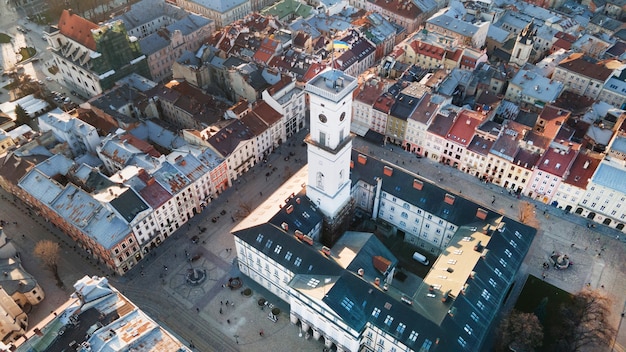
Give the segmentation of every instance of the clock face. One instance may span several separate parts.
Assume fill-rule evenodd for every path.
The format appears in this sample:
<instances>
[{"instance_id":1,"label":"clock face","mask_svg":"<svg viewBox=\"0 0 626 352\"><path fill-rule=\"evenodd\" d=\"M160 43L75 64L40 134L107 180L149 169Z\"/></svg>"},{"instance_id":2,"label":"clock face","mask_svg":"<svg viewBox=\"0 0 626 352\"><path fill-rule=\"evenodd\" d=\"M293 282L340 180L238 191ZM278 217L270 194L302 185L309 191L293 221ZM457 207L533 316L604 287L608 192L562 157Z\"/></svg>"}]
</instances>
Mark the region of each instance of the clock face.
<instances>
[{"instance_id":1,"label":"clock face","mask_svg":"<svg viewBox=\"0 0 626 352\"><path fill-rule=\"evenodd\" d=\"M343 121L345 118L346 113L344 112L342 112L340 116L340 121Z\"/></svg>"},{"instance_id":2,"label":"clock face","mask_svg":"<svg viewBox=\"0 0 626 352\"><path fill-rule=\"evenodd\" d=\"M323 123L326 123L327 122L327 118L324 114L320 114L319 116L319 120Z\"/></svg>"}]
</instances>

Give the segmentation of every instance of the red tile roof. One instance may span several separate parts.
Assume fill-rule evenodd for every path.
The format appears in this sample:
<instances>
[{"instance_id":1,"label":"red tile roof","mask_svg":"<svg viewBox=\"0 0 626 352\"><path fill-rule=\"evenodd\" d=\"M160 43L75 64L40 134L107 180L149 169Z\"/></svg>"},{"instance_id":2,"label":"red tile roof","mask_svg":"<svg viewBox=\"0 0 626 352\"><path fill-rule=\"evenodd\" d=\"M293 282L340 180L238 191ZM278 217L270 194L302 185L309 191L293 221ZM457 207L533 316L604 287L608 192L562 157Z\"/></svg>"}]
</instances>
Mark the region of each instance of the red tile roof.
<instances>
[{"instance_id":1,"label":"red tile roof","mask_svg":"<svg viewBox=\"0 0 626 352\"><path fill-rule=\"evenodd\" d=\"M157 182L155 182L155 179L151 177L143 181L147 183L145 187L138 192L144 200L154 209L158 208L170 199L173 196Z\"/></svg>"},{"instance_id":2,"label":"red tile roof","mask_svg":"<svg viewBox=\"0 0 626 352\"><path fill-rule=\"evenodd\" d=\"M417 40L410 43L410 47L411 46L413 50L417 55L421 55L426 57L430 57L439 60L443 59L445 53L444 49L434 45L428 44Z\"/></svg>"},{"instance_id":3,"label":"red tile roof","mask_svg":"<svg viewBox=\"0 0 626 352\"><path fill-rule=\"evenodd\" d=\"M569 170L569 173L564 182L585 190L588 183L602 160L602 155L596 155L590 152L581 152L576 157Z\"/></svg>"},{"instance_id":4,"label":"red tile roof","mask_svg":"<svg viewBox=\"0 0 626 352\"><path fill-rule=\"evenodd\" d=\"M395 100L392 95L388 93L385 93L378 97L376 101L373 105L373 109L377 110L382 112L389 113L395 101Z\"/></svg>"},{"instance_id":5,"label":"red tile roof","mask_svg":"<svg viewBox=\"0 0 626 352\"><path fill-rule=\"evenodd\" d=\"M69 38L92 50L96 51L96 44L92 34L91 30L99 28L96 24L71 12L71 10L63 10L58 25L60 33Z\"/></svg>"},{"instance_id":6,"label":"red tile roof","mask_svg":"<svg viewBox=\"0 0 626 352\"><path fill-rule=\"evenodd\" d=\"M125 134L120 137L121 142L127 142L143 152L153 157L157 158L162 155L149 143L130 134Z\"/></svg>"},{"instance_id":7,"label":"red tile roof","mask_svg":"<svg viewBox=\"0 0 626 352\"><path fill-rule=\"evenodd\" d=\"M374 4L388 11L393 13L398 16L405 18L415 19L422 13L421 9L411 1L399 0L386 0L382 1L370 0L370 2L374 2Z\"/></svg>"},{"instance_id":8,"label":"red tile roof","mask_svg":"<svg viewBox=\"0 0 626 352\"><path fill-rule=\"evenodd\" d=\"M463 110L459 115L447 134L447 139L467 147L470 143L477 127L483 120L485 116L477 112L469 110Z\"/></svg>"},{"instance_id":9,"label":"red tile roof","mask_svg":"<svg viewBox=\"0 0 626 352\"><path fill-rule=\"evenodd\" d=\"M269 126L273 125L282 118L282 114L281 114L264 101L260 101L257 105L252 108L252 113L256 114L257 116Z\"/></svg>"},{"instance_id":10,"label":"red tile roof","mask_svg":"<svg viewBox=\"0 0 626 352\"><path fill-rule=\"evenodd\" d=\"M570 111L553 106L547 104L544 108L539 115L535 126L541 126L543 123L543 130L542 134L547 137L551 139L555 138L561 127L569 118L571 114Z\"/></svg>"},{"instance_id":11,"label":"red tile roof","mask_svg":"<svg viewBox=\"0 0 626 352\"><path fill-rule=\"evenodd\" d=\"M550 148L544 154L540 160L537 166L541 170L557 176L563 177L568 170L573 161L577 154L577 150L574 148L569 148L566 152L562 150L558 149Z\"/></svg>"},{"instance_id":12,"label":"red tile roof","mask_svg":"<svg viewBox=\"0 0 626 352\"><path fill-rule=\"evenodd\" d=\"M273 85L271 87L267 88L267 90L270 96L274 95L292 82L293 82L293 78L289 75L283 74L282 76L281 74L281 79Z\"/></svg>"},{"instance_id":13,"label":"red tile roof","mask_svg":"<svg viewBox=\"0 0 626 352\"><path fill-rule=\"evenodd\" d=\"M368 105L372 106L385 90L385 83L378 79L370 79L362 84L355 90L354 95L354 100L361 102Z\"/></svg>"},{"instance_id":14,"label":"red tile roof","mask_svg":"<svg viewBox=\"0 0 626 352\"><path fill-rule=\"evenodd\" d=\"M604 63L600 62L596 63L588 58L582 53L574 53L559 63L558 67L559 67L586 77L597 80L604 81L613 74L613 70L606 67Z\"/></svg>"}]
</instances>

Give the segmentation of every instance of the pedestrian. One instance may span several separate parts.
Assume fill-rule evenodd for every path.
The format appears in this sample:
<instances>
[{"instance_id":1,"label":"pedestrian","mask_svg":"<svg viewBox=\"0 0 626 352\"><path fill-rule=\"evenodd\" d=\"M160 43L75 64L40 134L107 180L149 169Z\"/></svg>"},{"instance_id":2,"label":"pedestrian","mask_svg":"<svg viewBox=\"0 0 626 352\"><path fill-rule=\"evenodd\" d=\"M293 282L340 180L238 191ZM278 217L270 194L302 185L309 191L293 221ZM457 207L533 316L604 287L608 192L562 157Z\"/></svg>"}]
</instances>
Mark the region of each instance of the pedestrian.
<instances>
[{"instance_id":1,"label":"pedestrian","mask_svg":"<svg viewBox=\"0 0 626 352\"><path fill-rule=\"evenodd\" d=\"M220 301L220 304L223 305L223 301Z\"/></svg>"},{"instance_id":2,"label":"pedestrian","mask_svg":"<svg viewBox=\"0 0 626 352\"><path fill-rule=\"evenodd\" d=\"M571 245L571 247L572 249L575 245L573 242Z\"/></svg>"},{"instance_id":3,"label":"pedestrian","mask_svg":"<svg viewBox=\"0 0 626 352\"><path fill-rule=\"evenodd\" d=\"M222 314L223 314L223 312L222 308L220 308L219 313Z\"/></svg>"},{"instance_id":4,"label":"pedestrian","mask_svg":"<svg viewBox=\"0 0 626 352\"><path fill-rule=\"evenodd\" d=\"M546 274L544 273L542 273L542 277L545 282L546 276Z\"/></svg>"},{"instance_id":5,"label":"pedestrian","mask_svg":"<svg viewBox=\"0 0 626 352\"><path fill-rule=\"evenodd\" d=\"M228 319L227 318L227 323L230 324L230 320Z\"/></svg>"},{"instance_id":6,"label":"pedestrian","mask_svg":"<svg viewBox=\"0 0 626 352\"><path fill-rule=\"evenodd\" d=\"M200 310L197 306L196 309L196 310L198 314Z\"/></svg>"},{"instance_id":7,"label":"pedestrian","mask_svg":"<svg viewBox=\"0 0 626 352\"><path fill-rule=\"evenodd\" d=\"M259 334L262 338L264 336L264 332L265 331L261 330L260 329Z\"/></svg>"},{"instance_id":8,"label":"pedestrian","mask_svg":"<svg viewBox=\"0 0 626 352\"><path fill-rule=\"evenodd\" d=\"M229 305L229 301L227 299L226 304L227 307Z\"/></svg>"}]
</instances>

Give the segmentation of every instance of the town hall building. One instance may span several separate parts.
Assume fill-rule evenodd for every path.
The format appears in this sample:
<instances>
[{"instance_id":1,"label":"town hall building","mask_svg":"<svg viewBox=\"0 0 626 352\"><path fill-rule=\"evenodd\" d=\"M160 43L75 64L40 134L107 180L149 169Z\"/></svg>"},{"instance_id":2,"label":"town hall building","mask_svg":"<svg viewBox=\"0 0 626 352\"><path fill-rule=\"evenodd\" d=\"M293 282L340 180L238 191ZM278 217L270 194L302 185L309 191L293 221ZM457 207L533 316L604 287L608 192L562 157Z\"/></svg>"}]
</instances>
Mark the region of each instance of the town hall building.
<instances>
[{"instance_id":1,"label":"town hall building","mask_svg":"<svg viewBox=\"0 0 626 352\"><path fill-rule=\"evenodd\" d=\"M240 271L290 304L290 320L308 334L339 351L475 351L481 349L514 281L517 272L532 243L536 230L442 188L410 171L352 150L352 137L349 132L353 92L357 86L355 78L337 70L327 69L308 82L305 91L309 96L311 116L310 134L305 138L308 148L308 164L298 171L278 190L233 229ZM336 220L347 215L395 229L393 236L401 236L406 246L435 258L424 275L415 269L423 264L392 251L374 234L360 231L343 231L329 235L325 233Z\"/></svg>"}]
</instances>

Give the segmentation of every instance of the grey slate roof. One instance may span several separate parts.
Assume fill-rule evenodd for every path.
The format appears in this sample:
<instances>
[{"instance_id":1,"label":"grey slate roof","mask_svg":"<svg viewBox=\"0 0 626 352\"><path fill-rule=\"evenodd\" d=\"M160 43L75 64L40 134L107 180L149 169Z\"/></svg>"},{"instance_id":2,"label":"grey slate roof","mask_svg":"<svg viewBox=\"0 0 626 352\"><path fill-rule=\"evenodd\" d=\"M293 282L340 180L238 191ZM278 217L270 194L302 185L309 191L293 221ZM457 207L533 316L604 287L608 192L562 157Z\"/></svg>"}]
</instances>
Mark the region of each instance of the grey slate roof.
<instances>
[{"instance_id":1,"label":"grey slate roof","mask_svg":"<svg viewBox=\"0 0 626 352\"><path fill-rule=\"evenodd\" d=\"M617 190L623 194L626 194L626 182L623 181L626 179L626 172L623 168L619 168L606 162L602 162L596 171L591 181L608 188Z\"/></svg>"},{"instance_id":2,"label":"grey slate roof","mask_svg":"<svg viewBox=\"0 0 626 352\"><path fill-rule=\"evenodd\" d=\"M130 10L112 19L112 21L120 20L124 22L126 28L130 30L146 23L150 22L163 16L175 19L179 19L185 16L187 12L180 8L162 0L143 0L131 5Z\"/></svg>"},{"instance_id":3,"label":"grey slate roof","mask_svg":"<svg viewBox=\"0 0 626 352\"><path fill-rule=\"evenodd\" d=\"M169 38L166 38L159 33L160 32L155 32L141 39L140 39L139 43L141 52L146 55L150 55L168 46L170 42Z\"/></svg>"},{"instance_id":4,"label":"grey slate roof","mask_svg":"<svg viewBox=\"0 0 626 352\"><path fill-rule=\"evenodd\" d=\"M221 13L224 13L250 0L190 0L193 2L206 8L214 10Z\"/></svg>"}]
</instances>

